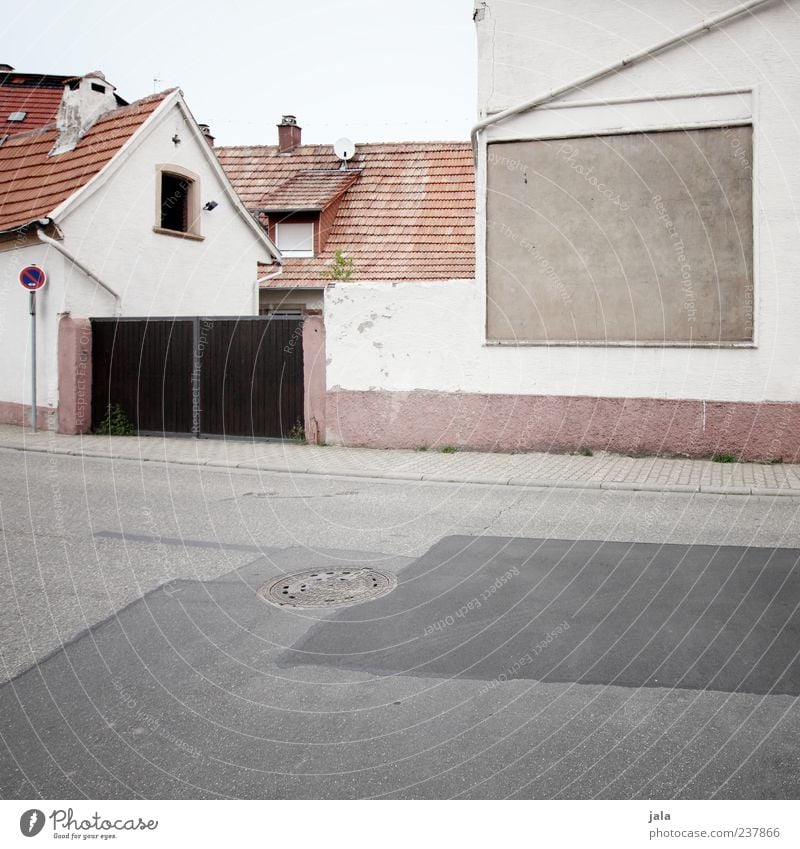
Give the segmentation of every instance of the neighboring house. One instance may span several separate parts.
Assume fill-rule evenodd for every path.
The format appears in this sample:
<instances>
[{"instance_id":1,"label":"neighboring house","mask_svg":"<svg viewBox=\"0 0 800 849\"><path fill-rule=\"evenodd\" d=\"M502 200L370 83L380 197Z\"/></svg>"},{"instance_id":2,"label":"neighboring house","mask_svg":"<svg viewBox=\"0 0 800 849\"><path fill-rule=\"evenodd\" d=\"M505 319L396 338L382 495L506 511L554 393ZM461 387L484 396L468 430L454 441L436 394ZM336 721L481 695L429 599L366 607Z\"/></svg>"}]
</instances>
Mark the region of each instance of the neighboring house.
<instances>
[{"instance_id":1,"label":"neighboring house","mask_svg":"<svg viewBox=\"0 0 800 849\"><path fill-rule=\"evenodd\" d=\"M73 76L48 75L19 72L9 65L0 63L0 137L25 132L43 127L55 121L62 98L65 84L74 79ZM128 103L114 93L117 106L124 106Z\"/></svg>"},{"instance_id":2,"label":"neighboring house","mask_svg":"<svg viewBox=\"0 0 800 849\"><path fill-rule=\"evenodd\" d=\"M70 432L86 431L90 422L91 336L89 317L240 316L258 313L257 263L280 258L276 248L240 202L177 88L123 106L102 73L63 79L55 121L44 123L53 112L52 92L30 91L12 101L18 112L38 99L37 129L7 136L0 144L0 347L0 422L23 423L30 405L29 295L16 280L21 267L36 263L48 273L48 284L37 296L37 362L39 425ZM9 86L0 85L3 104L15 77L8 73Z\"/></svg>"},{"instance_id":3,"label":"neighboring house","mask_svg":"<svg viewBox=\"0 0 800 849\"><path fill-rule=\"evenodd\" d=\"M462 373L451 389L464 393L459 409L467 444L566 450L582 448L706 456L718 451L748 458L796 460L800 458L800 288L797 284L800 177L797 155L797 114L800 103L795 56L800 46L800 2L664 1L636 3L577 0L565 9L534 0L512 3L476 3L481 121L474 133L478 158L478 275L481 297L464 305L463 321L481 329L480 345L461 346ZM431 406L427 398L417 409L422 417Z\"/></svg>"},{"instance_id":4,"label":"neighboring house","mask_svg":"<svg viewBox=\"0 0 800 849\"><path fill-rule=\"evenodd\" d=\"M476 157L476 281L468 262L441 276L424 266L401 281L370 273L326 291L328 441L379 446L452 446L493 450L587 450L707 456L717 452L767 460L800 460L800 319L797 119L800 97L795 60L800 44L799 1L646 0L638 4L577 0L567 8L537 0L477 4L480 122L472 133ZM449 221L462 221L452 198L467 197L472 152L452 145L438 168L433 147L419 146L425 164L415 186L389 167L361 203L371 222L353 226L351 240L326 242L355 252L365 242L410 265L421 246L431 258L452 251L441 239ZM285 158L272 152L242 151L241 191L252 180L251 207L280 181L258 182ZM408 205L424 204L426 225L444 227L434 236L391 195L395 182L405 186ZM365 189L364 175L346 190L344 198ZM398 160L417 145L396 146ZM427 176L428 164L437 172L436 185Z\"/></svg>"},{"instance_id":5,"label":"neighboring house","mask_svg":"<svg viewBox=\"0 0 800 849\"><path fill-rule=\"evenodd\" d=\"M414 142L359 144L344 170L331 145L303 145L295 117L286 115L278 128L279 145L216 148L218 158L249 210L258 216L284 256L283 273L261 284L261 312L309 315L304 336L306 369L312 366L311 417L316 423L307 435L312 439L355 444L410 444L367 414L361 396L387 400L389 416L398 416L396 387L406 382L431 381L439 387L438 358L447 355L448 337L461 335L459 302L474 288L474 165L472 148L465 142ZM428 318L438 326L435 334L424 335L408 327L409 309L434 309L437 297L448 303L446 311ZM336 251L344 253L345 273L336 275ZM270 271L262 267L259 277Z\"/></svg>"}]
</instances>

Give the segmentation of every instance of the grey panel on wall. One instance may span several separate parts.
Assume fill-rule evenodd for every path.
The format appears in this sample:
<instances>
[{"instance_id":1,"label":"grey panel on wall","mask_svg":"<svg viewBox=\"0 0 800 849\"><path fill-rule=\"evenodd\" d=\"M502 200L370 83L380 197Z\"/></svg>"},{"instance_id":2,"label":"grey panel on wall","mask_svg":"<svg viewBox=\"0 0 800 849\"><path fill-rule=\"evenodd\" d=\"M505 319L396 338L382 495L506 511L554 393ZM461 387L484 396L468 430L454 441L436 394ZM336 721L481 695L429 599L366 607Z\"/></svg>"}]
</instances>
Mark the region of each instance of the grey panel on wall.
<instances>
[{"instance_id":1,"label":"grey panel on wall","mask_svg":"<svg viewBox=\"0 0 800 849\"><path fill-rule=\"evenodd\" d=\"M556 140L492 143L488 149L487 246L487 337L490 341L547 343L564 342L720 343L750 342L753 338L752 213L752 127L744 126L696 130L625 134Z\"/></svg>"}]
</instances>

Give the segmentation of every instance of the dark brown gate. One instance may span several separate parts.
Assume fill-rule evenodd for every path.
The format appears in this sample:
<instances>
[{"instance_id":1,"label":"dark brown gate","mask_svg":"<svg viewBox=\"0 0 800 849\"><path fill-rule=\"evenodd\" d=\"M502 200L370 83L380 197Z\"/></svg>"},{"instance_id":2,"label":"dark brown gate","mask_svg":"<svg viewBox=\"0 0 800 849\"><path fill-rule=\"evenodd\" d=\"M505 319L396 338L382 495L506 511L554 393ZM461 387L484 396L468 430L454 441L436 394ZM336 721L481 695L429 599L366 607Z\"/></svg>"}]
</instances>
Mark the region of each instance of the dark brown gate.
<instances>
[{"instance_id":1,"label":"dark brown gate","mask_svg":"<svg viewBox=\"0 0 800 849\"><path fill-rule=\"evenodd\" d=\"M303 386L302 319L266 318L255 320L200 320L199 336L201 413L200 428L202 433L238 436L258 435L285 439L303 426Z\"/></svg>"},{"instance_id":2,"label":"dark brown gate","mask_svg":"<svg viewBox=\"0 0 800 849\"><path fill-rule=\"evenodd\" d=\"M140 432L185 433L197 436L226 436L272 438L295 436L304 423L303 390L302 319L273 316L236 319L206 317L171 319L93 319L92 426L98 428L110 405L118 405Z\"/></svg>"}]
</instances>

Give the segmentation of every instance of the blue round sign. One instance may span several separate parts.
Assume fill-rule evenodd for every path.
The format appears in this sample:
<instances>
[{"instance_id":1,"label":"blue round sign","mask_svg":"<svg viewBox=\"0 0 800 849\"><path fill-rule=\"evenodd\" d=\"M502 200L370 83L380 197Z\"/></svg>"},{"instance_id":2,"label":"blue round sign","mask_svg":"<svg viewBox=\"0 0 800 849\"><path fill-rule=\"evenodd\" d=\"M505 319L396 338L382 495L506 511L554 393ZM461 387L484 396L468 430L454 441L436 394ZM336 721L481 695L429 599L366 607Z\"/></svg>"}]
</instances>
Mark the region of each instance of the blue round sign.
<instances>
[{"instance_id":1,"label":"blue round sign","mask_svg":"<svg viewBox=\"0 0 800 849\"><path fill-rule=\"evenodd\" d=\"M29 291L36 291L42 288L45 284L47 280L47 275L43 269L35 265L30 265L23 268L19 274L19 281L23 288Z\"/></svg>"}]
</instances>

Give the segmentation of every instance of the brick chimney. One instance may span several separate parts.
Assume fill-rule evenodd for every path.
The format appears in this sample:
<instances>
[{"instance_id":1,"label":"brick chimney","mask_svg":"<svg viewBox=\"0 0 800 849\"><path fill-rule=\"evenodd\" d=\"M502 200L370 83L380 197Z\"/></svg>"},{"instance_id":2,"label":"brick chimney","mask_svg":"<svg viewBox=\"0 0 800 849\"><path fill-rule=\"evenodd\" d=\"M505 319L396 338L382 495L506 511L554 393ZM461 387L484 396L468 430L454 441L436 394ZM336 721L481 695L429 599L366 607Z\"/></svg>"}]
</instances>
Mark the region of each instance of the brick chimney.
<instances>
[{"instance_id":1,"label":"brick chimney","mask_svg":"<svg viewBox=\"0 0 800 849\"><path fill-rule=\"evenodd\" d=\"M210 127L208 124L199 124L200 131L208 144L212 148L214 147L215 137L212 135Z\"/></svg>"},{"instance_id":2,"label":"brick chimney","mask_svg":"<svg viewBox=\"0 0 800 849\"><path fill-rule=\"evenodd\" d=\"M57 136L56 142L49 154L51 156L73 150L81 139L102 115L116 108L115 87L106 81L104 74L99 71L93 71L79 78L73 78L66 81L61 101L56 118Z\"/></svg>"},{"instance_id":3,"label":"brick chimney","mask_svg":"<svg viewBox=\"0 0 800 849\"><path fill-rule=\"evenodd\" d=\"M301 143L301 136L302 128L298 126L296 116L292 115L284 115L281 122L278 126L278 139L279 153L289 153Z\"/></svg>"}]
</instances>

